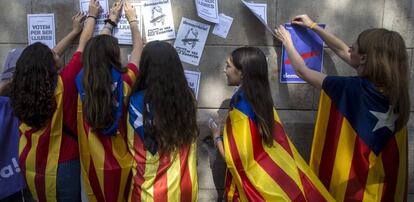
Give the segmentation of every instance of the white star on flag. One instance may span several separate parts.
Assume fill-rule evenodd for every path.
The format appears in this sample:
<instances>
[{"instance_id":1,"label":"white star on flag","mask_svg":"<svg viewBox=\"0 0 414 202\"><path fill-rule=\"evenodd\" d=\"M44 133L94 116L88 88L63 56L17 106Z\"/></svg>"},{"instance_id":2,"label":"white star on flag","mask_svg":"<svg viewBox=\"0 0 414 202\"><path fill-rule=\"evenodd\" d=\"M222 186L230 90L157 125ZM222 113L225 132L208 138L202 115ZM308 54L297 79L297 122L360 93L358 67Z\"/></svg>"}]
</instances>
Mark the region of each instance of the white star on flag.
<instances>
[{"instance_id":1,"label":"white star on flag","mask_svg":"<svg viewBox=\"0 0 414 202\"><path fill-rule=\"evenodd\" d=\"M135 107L131 105L132 109L135 113L137 116L136 120L135 118L133 125L134 123L134 128L136 129L143 125L143 119L142 115Z\"/></svg>"},{"instance_id":2,"label":"white star on flag","mask_svg":"<svg viewBox=\"0 0 414 202\"><path fill-rule=\"evenodd\" d=\"M374 111L370 111L370 113L374 115L378 120L372 132L374 132L379 129L385 127L386 127L393 132L394 131L395 123L395 122L398 118L398 114L393 113L393 107L391 106L389 106L389 108L387 112L383 113Z\"/></svg>"}]
</instances>

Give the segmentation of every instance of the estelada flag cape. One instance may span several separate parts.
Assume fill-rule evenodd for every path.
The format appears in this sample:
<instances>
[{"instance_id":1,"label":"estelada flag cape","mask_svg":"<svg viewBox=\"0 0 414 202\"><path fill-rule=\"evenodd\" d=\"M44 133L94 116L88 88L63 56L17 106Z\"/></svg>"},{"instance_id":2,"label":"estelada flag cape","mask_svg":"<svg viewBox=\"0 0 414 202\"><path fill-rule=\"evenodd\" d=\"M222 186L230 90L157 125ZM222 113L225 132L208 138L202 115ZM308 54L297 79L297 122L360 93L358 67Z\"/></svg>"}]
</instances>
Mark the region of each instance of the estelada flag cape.
<instances>
[{"instance_id":1,"label":"estelada flag cape","mask_svg":"<svg viewBox=\"0 0 414 202\"><path fill-rule=\"evenodd\" d=\"M20 134L19 145L19 164L26 181L28 187L33 197L37 201L56 201L57 197L56 192L56 180L59 157L62 138L63 116L63 85L61 77L59 75L57 79L54 97L56 101L56 110L47 125L40 129L33 128L22 122L20 123L19 130Z\"/></svg>"},{"instance_id":2,"label":"estelada flag cape","mask_svg":"<svg viewBox=\"0 0 414 202\"><path fill-rule=\"evenodd\" d=\"M405 201L407 188L407 127L395 132L395 122L398 116L390 105L388 101L371 82L364 78L358 77L326 77L322 87L310 161L310 166L319 177L322 182L337 201Z\"/></svg>"},{"instance_id":3,"label":"estelada flag cape","mask_svg":"<svg viewBox=\"0 0 414 202\"><path fill-rule=\"evenodd\" d=\"M283 129L277 113L273 108L274 120L274 138L272 147L265 144L259 132L256 117L242 90L240 89L233 97L230 104L230 108L224 131L224 140L225 160L227 165L227 169L225 187L225 199L228 201L334 201L328 192L303 159L289 139Z\"/></svg>"},{"instance_id":4,"label":"estelada flag cape","mask_svg":"<svg viewBox=\"0 0 414 202\"><path fill-rule=\"evenodd\" d=\"M96 131L91 128L83 117L82 99L82 88L81 84L82 72L80 72L76 79L76 82L79 94L78 103L78 113L77 117L78 129L78 136L81 166L81 175L85 191L89 201L102 201L119 202L127 200L132 175L131 171L132 165L132 156L128 149L126 131L126 108L133 83L134 83L138 71L134 64L128 64L128 72L121 74L112 68L113 85L114 95L118 95L116 114L118 115L119 106L122 109L119 117L113 125L104 131L115 132L113 133L103 134L103 131Z\"/></svg>"},{"instance_id":5,"label":"estelada flag cape","mask_svg":"<svg viewBox=\"0 0 414 202\"><path fill-rule=\"evenodd\" d=\"M128 136L129 148L134 157L133 170L133 177L131 191L129 197L129 201L182 201L182 202L197 201L198 193L198 188L196 164L196 143L178 148L177 151L169 153L161 153L158 151L152 152L144 145L144 136L150 134L145 134L143 125L144 95L144 90L133 94L130 98L127 132Z\"/></svg>"}]
</instances>

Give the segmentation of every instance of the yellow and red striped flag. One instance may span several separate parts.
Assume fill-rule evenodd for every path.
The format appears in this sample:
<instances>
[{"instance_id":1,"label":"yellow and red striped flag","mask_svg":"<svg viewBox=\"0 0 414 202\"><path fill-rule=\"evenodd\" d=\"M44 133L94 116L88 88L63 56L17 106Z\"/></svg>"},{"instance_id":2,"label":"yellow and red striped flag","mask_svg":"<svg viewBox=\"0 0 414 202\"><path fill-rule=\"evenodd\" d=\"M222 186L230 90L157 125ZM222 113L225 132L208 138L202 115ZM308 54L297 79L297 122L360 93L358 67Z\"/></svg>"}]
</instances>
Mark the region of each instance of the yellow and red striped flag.
<instances>
[{"instance_id":1,"label":"yellow and red striped flag","mask_svg":"<svg viewBox=\"0 0 414 202\"><path fill-rule=\"evenodd\" d=\"M230 106L229 114L225 125L224 134L225 159L227 164L227 169L225 187L225 199L228 201L334 201L328 192L316 176L302 158L288 138L283 129L277 113L273 108L274 118L274 137L273 146L270 147L264 143L257 127L255 114L244 96L243 92L239 90L233 97Z\"/></svg>"},{"instance_id":2,"label":"yellow and red striped flag","mask_svg":"<svg viewBox=\"0 0 414 202\"><path fill-rule=\"evenodd\" d=\"M128 137L128 144L131 152L134 158L132 187L129 196L129 201L144 201L148 202L153 201L183 201L181 202L197 201L198 188L196 164L196 143L178 148L177 151L170 153L161 153L156 151L152 153L146 149L143 140L144 136L143 121L143 104L144 90L131 95L130 100L127 131Z\"/></svg>"},{"instance_id":3,"label":"yellow and red striped flag","mask_svg":"<svg viewBox=\"0 0 414 202\"><path fill-rule=\"evenodd\" d=\"M41 129L37 130L23 123L20 124L19 129L20 133L19 146L19 159L20 167L25 178L29 189L33 197L37 201L56 201L56 179L62 136L63 112L63 85L61 77L58 75L58 82L55 90L56 110L49 124Z\"/></svg>"},{"instance_id":4,"label":"yellow and red striped flag","mask_svg":"<svg viewBox=\"0 0 414 202\"><path fill-rule=\"evenodd\" d=\"M128 149L127 143L126 124L126 110L129 96L138 71L137 67L130 63L126 73L121 74L112 70L112 78L117 81L114 85L118 92L113 93L119 95L117 102L118 103L117 112L120 112L119 117L114 123L115 127L109 127L116 130L114 134L105 134L101 131L94 131L83 118L82 107L82 93L81 84L82 72L76 77L76 82L80 95L78 99L78 113L77 117L78 129L78 136L81 166L81 174L85 191L89 201L99 201L116 202L127 201L131 183L132 175L131 171L133 160L132 156Z\"/></svg>"},{"instance_id":5,"label":"yellow and red striped flag","mask_svg":"<svg viewBox=\"0 0 414 202\"><path fill-rule=\"evenodd\" d=\"M332 195L338 201L405 201L407 188L407 127L394 133L394 124L396 117L384 96L378 91L374 85L364 78L356 77L325 77L320 98L318 116L316 125L310 161L310 166L319 177Z\"/></svg>"}]
</instances>

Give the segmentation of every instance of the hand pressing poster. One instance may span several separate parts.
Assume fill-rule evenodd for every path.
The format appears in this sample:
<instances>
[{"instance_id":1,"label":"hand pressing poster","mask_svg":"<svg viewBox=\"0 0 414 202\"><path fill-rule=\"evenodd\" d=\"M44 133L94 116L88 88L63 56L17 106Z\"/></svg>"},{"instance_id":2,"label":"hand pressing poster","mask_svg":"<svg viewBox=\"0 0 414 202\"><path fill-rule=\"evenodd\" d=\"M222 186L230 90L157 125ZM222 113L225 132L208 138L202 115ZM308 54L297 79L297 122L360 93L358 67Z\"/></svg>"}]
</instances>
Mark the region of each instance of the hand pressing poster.
<instances>
[{"instance_id":1,"label":"hand pressing poster","mask_svg":"<svg viewBox=\"0 0 414 202\"><path fill-rule=\"evenodd\" d=\"M98 35L105 25L104 20L108 18L109 13L108 0L99 0L99 3L102 9L97 17L96 24L95 26L93 35L95 36ZM80 11L83 12L88 13L89 5L90 0L80 0Z\"/></svg>"},{"instance_id":2,"label":"hand pressing poster","mask_svg":"<svg viewBox=\"0 0 414 202\"><path fill-rule=\"evenodd\" d=\"M166 40L175 38L175 31L173 18L171 4L170 0L147 0L143 5L143 11L145 31L146 41L148 42L156 40Z\"/></svg>"},{"instance_id":3,"label":"hand pressing poster","mask_svg":"<svg viewBox=\"0 0 414 202\"><path fill-rule=\"evenodd\" d=\"M198 66L206 42L210 27L209 25L188 19L183 17L181 21L180 25L174 45L179 55L181 61L194 65Z\"/></svg>"},{"instance_id":4,"label":"hand pressing poster","mask_svg":"<svg viewBox=\"0 0 414 202\"><path fill-rule=\"evenodd\" d=\"M210 22L215 23L219 23L218 7L218 3L217 0L195 0L196 8L198 16Z\"/></svg>"},{"instance_id":5,"label":"hand pressing poster","mask_svg":"<svg viewBox=\"0 0 414 202\"><path fill-rule=\"evenodd\" d=\"M310 68L316 71L321 72L323 64L323 40L314 32L310 29L299 26L292 25L289 23L284 25L286 30L290 32L294 46L304 60L306 65ZM306 83L302 79L297 76L292 66L286 50L283 45L282 50L281 62L280 79L280 83ZM319 27L325 28L325 24L320 24Z\"/></svg>"},{"instance_id":6,"label":"hand pressing poster","mask_svg":"<svg viewBox=\"0 0 414 202\"><path fill-rule=\"evenodd\" d=\"M55 40L55 25L54 14L28 14L27 16L28 30L28 44L32 44L36 42L40 42L46 45L51 49L56 45Z\"/></svg>"},{"instance_id":7,"label":"hand pressing poster","mask_svg":"<svg viewBox=\"0 0 414 202\"><path fill-rule=\"evenodd\" d=\"M118 40L119 44L124 44L131 45L132 43L132 35L129 23L125 15L125 11L122 9L121 15L119 20L118 25L114 30L114 35ZM132 7L133 5L136 11L138 27L139 30L142 34L142 24L141 5L138 3L131 3Z\"/></svg>"},{"instance_id":8,"label":"hand pressing poster","mask_svg":"<svg viewBox=\"0 0 414 202\"><path fill-rule=\"evenodd\" d=\"M185 76L187 80L189 86L193 91L195 95L196 99L198 99L199 84L200 82L201 73L196 71L185 70Z\"/></svg>"}]
</instances>

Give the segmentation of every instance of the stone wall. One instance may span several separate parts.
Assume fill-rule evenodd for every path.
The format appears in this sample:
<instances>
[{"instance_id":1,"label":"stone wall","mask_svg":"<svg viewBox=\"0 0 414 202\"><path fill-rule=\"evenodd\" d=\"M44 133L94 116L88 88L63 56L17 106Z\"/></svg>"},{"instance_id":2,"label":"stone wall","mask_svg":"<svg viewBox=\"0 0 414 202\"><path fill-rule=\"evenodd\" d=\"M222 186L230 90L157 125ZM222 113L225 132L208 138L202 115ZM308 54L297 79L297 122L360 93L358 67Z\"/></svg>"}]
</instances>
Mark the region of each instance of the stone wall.
<instances>
[{"instance_id":1,"label":"stone wall","mask_svg":"<svg viewBox=\"0 0 414 202\"><path fill-rule=\"evenodd\" d=\"M305 159L309 159L311 143L319 97L319 91L307 84L279 84L278 79L278 68L281 45L278 41L274 40L257 19L243 6L239 0L220 0L218 11L234 18L233 24L227 38L223 39L210 33L199 66L194 66L184 63L185 69L201 71L200 93L198 106L199 110L198 116L201 132L198 142L198 153L199 197L200 201L211 201L222 197L224 162L218 155L209 136L206 124L209 116L217 116L223 120L225 116L230 98L234 88L226 86L226 80L223 70L227 55L235 48L248 45L260 47L269 58L270 71L272 75L271 84L274 101L284 126L293 142ZM317 0L313 1L293 0L254 0L258 3L264 2L268 4L268 22L271 27L287 22L296 15L306 13L310 15L315 21L326 23L328 31L332 32L349 44L355 40L358 33L367 28L382 27L395 30L401 33L406 41L407 48L410 58L410 66L413 67L414 43L414 0L341 0ZM2 30L0 34L0 63L3 64L8 51L12 48L27 45L27 29L26 14L35 13L55 13L57 41L70 31L71 27L70 18L79 8L79 0L16 0L12 1L0 0L0 26ZM194 0L171 0L176 32L182 17L208 23L196 15ZM355 75L354 71L350 68L328 49L325 49L324 67L323 71L331 75ZM414 127L414 104L412 104L409 128L409 201L414 201L414 146L414 139L413 135ZM127 55L132 48L128 46L122 46L122 59L125 63ZM410 79L410 89L411 100L414 100L414 80ZM74 44L64 57L66 63L75 49ZM411 67L411 77L413 77L413 71ZM114 0L109 0L111 6Z\"/></svg>"}]
</instances>

